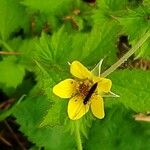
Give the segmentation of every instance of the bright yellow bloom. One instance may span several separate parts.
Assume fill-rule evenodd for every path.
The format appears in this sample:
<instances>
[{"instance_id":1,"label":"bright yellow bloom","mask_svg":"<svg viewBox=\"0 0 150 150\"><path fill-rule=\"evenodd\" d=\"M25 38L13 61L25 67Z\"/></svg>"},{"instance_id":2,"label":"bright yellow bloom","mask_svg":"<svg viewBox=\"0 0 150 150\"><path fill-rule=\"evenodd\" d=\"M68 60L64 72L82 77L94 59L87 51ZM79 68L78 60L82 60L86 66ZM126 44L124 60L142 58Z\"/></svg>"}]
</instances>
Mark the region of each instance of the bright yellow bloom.
<instances>
[{"instance_id":1,"label":"bright yellow bloom","mask_svg":"<svg viewBox=\"0 0 150 150\"><path fill-rule=\"evenodd\" d=\"M104 112L104 104L102 96L104 94L109 93L111 88L112 84L111 80L107 79L102 77L96 76L79 62L80 61L73 61L70 65L70 71L73 76L74 76L74 79L66 79L62 81L53 87L53 90L54 94L62 98L70 98L68 105L68 115L70 119L75 120L79 119L85 114L88 112L89 108L91 108L91 110L94 116L100 119L104 118L105 113Z\"/></svg>"}]
</instances>

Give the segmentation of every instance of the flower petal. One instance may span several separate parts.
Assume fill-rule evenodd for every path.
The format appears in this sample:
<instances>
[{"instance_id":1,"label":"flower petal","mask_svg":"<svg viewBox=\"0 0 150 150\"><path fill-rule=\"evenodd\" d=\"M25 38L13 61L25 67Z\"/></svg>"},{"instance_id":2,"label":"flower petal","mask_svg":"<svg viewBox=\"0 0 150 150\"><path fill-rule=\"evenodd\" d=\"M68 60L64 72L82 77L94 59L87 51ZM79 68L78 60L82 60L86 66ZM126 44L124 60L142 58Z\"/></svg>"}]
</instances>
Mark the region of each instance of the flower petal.
<instances>
[{"instance_id":1,"label":"flower petal","mask_svg":"<svg viewBox=\"0 0 150 150\"><path fill-rule=\"evenodd\" d=\"M94 84L96 82L98 82L98 91L99 93L102 92L108 93L110 90L112 85L112 81L109 79L104 78L100 77L93 77Z\"/></svg>"},{"instance_id":2,"label":"flower petal","mask_svg":"<svg viewBox=\"0 0 150 150\"><path fill-rule=\"evenodd\" d=\"M73 61L70 67L70 71L72 75L80 79L92 78L91 77L92 73L84 66L78 61Z\"/></svg>"},{"instance_id":3,"label":"flower petal","mask_svg":"<svg viewBox=\"0 0 150 150\"><path fill-rule=\"evenodd\" d=\"M69 98L76 92L76 88L77 84L75 80L71 79L66 79L62 81L53 87L53 93L58 96L62 98Z\"/></svg>"},{"instance_id":4,"label":"flower petal","mask_svg":"<svg viewBox=\"0 0 150 150\"><path fill-rule=\"evenodd\" d=\"M80 119L83 115L87 113L89 109L89 105L88 104L84 105L86 104L83 104L83 97L79 96L76 96L74 97L69 100L68 107L68 115L70 119L75 120Z\"/></svg>"},{"instance_id":5,"label":"flower petal","mask_svg":"<svg viewBox=\"0 0 150 150\"><path fill-rule=\"evenodd\" d=\"M93 97L92 95L91 104L91 109L94 116L100 119L104 118L105 113L104 112L104 105L103 98L102 97L98 95L94 95Z\"/></svg>"}]
</instances>

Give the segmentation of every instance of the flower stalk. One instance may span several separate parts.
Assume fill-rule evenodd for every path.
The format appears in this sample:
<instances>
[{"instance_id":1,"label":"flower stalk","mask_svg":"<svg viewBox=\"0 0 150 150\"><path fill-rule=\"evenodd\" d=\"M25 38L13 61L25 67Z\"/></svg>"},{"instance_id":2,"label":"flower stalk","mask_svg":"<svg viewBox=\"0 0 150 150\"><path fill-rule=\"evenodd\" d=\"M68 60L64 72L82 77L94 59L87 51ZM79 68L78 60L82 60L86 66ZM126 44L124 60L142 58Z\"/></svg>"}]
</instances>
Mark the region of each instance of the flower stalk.
<instances>
[{"instance_id":1,"label":"flower stalk","mask_svg":"<svg viewBox=\"0 0 150 150\"><path fill-rule=\"evenodd\" d=\"M127 61L128 58L136 52L136 50L138 50L146 41L150 36L150 29L149 29L142 38L138 41L136 45L134 46L121 58L109 68L101 74L102 77L106 77L107 76L114 71L123 63L126 61Z\"/></svg>"},{"instance_id":2,"label":"flower stalk","mask_svg":"<svg viewBox=\"0 0 150 150\"><path fill-rule=\"evenodd\" d=\"M75 121L75 135L76 139L77 147L78 150L83 150L82 145L81 137L79 127L79 121L77 121L79 120Z\"/></svg>"}]
</instances>

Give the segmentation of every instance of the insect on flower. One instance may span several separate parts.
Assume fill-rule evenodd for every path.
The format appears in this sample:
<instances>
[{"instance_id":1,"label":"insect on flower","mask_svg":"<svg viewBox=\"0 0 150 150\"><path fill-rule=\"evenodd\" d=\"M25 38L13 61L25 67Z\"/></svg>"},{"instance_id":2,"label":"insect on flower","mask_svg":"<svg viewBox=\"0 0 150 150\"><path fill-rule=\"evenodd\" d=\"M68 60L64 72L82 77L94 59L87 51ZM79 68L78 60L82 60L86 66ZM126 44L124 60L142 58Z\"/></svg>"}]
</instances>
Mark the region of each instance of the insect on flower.
<instances>
[{"instance_id":1,"label":"insect on flower","mask_svg":"<svg viewBox=\"0 0 150 150\"><path fill-rule=\"evenodd\" d=\"M107 94L107 96L111 95L112 96L118 96L116 95L110 91L112 84L111 80L106 78L100 77L100 73L102 61L91 71L90 71L85 67L78 61L73 61L70 65L70 70L71 74L75 77L72 79L66 79L62 81L53 87L53 93L58 96L62 98L70 98L69 102L68 103L68 115L70 119L75 120L80 119L83 115L87 113L90 107L94 116L100 119L104 118L105 113L104 112L104 105L103 98L101 98ZM98 73L97 77L96 75L97 71Z\"/></svg>"},{"instance_id":2,"label":"insect on flower","mask_svg":"<svg viewBox=\"0 0 150 150\"><path fill-rule=\"evenodd\" d=\"M91 88L88 92L88 93L84 99L83 102L86 106L87 103L90 99L95 90L96 90L97 86L97 81Z\"/></svg>"}]
</instances>

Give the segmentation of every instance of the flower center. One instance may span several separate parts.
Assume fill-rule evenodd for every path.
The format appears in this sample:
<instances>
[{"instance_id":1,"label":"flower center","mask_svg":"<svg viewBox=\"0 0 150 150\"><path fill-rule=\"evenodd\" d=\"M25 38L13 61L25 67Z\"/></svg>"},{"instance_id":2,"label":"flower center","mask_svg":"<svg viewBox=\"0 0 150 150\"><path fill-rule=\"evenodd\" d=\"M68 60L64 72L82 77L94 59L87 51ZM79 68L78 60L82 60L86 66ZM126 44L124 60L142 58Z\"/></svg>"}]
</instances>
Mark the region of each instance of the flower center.
<instances>
[{"instance_id":1,"label":"flower center","mask_svg":"<svg viewBox=\"0 0 150 150\"><path fill-rule=\"evenodd\" d=\"M88 93L88 92L90 89L92 85L92 83L90 81L86 80L84 81L80 81L79 84L78 91L81 96L85 97Z\"/></svg>"}]
</instances>

